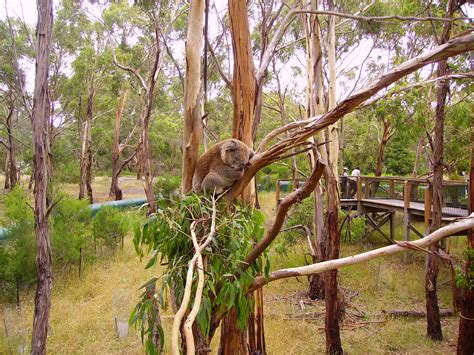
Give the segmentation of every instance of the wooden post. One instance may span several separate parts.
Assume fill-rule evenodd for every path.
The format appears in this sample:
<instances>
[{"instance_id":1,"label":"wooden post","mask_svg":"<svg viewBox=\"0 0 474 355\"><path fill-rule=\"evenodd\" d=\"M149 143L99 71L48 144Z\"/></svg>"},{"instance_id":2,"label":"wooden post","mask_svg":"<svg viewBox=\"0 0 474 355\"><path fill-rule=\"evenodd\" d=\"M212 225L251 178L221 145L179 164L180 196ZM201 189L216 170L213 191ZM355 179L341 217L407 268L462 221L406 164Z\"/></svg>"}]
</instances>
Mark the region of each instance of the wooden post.
<instances>
[{"instance_id":1,"label":"wooden post","mask_svg":"<svg viewBox=\"0 0 474 355\"><path fill-rule=\"evenodd\" d=\"M360 213L362 210L362 205L361 201L362 197L362 181L360 175L357 179L356 183L357 185L356 195L357 205L357 211Z\"/></svg>"},{"instance_id":2,"label":"wooden post","mask_svg":"<svg viewBox=\"0 0 474 355\"><path fill-rule=\"evenodd\" d=\"M395 219L394 221L395 216L395 212L391 212L390 217L390 236L391 240L395 240Z\"/></svg>"},{"instance_id":3,"label":"wooden post","mask_svg":"<svg viewBox=\"0 0 474 355\"><path fill-rule=\"evenodd\" d=\"M277 180L276 183L275 191L276 199L276 205L278 208L279 203L280 191L280 180Z\"/></svg>"},{"instance_id":4,"label":"wooden post","mask_svg":"<svg viewBox=\"0 0 474 355\"><path fill-rule=\"evenodd\" d=\"M389 180L389 197L390 199L394 199L395 197L395 181L393 180Z\"/></svg>"},{"instance_id":5,"label":"wooden post","mask_svg":"<svg viewBox=\"0 0 474 355\"><path fill-rule=\"evenodd\" d=\"M411 185L409 181L404 181L404 240L409 242L410 238L410 216L409 212L410 204L410 191ZM404 257L404 261L407 262L409 258L408 252L405 252Z\"/></svg>"},{"instance_id":6,"label":"wooden post","mask_svg":"<svg viewBox=\"0 0 474 355\"><path fill-rule=\"evenodd\" d=\"M424 197L424 210L425 230L425 235L427 235L430 233L431 227L430 229L431 223L431 215L432 195L431 186L429 185L425 188Z\"/></svg>"},{"instance_id":7,"label":"wooden post","mask_svg":"<svg viewBox=\"0 0 474 355\"><path fill-rule=\"evenodd\" d=\"M371 191L370 191L372 187L371 181L367 178L365 178L365 194L364 194L366 199L371 197Z\"/></svg>"}]
</instances>

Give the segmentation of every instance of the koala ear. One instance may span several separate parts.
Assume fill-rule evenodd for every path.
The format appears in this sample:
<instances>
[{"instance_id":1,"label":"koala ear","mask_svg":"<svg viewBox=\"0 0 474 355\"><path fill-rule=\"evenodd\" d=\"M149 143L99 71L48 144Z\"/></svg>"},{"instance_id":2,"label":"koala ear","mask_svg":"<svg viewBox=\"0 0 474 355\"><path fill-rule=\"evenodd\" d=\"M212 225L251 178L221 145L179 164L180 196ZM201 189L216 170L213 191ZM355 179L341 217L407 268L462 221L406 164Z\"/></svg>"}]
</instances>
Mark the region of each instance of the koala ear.
<instances>
[{"instance_id":1,"label":"koala ear","mask_svg":"<svg viewBox=\"0 0 474 355\"><path fill-rule=\"evenodd\" d=\"M237 142L233 139L231 139L223 145L223 150L228 151L232 151L237 149Z\"/></svg>"}]
</instances>

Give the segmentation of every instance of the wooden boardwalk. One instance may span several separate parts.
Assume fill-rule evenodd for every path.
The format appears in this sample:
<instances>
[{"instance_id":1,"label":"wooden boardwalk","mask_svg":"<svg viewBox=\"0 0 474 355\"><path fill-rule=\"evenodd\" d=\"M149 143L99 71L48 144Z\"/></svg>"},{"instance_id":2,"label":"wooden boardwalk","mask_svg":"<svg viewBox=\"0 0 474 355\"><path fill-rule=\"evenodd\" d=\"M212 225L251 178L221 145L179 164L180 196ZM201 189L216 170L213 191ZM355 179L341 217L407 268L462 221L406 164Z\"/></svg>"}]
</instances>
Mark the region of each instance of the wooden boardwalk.
<instances>
[{"instance_id":1,"label":"wooden boardwalk","mask_svg":"<svg viewBox=\"0 0 474 355\"><path fill-rule=\"evenodd\" d=\"M410 241L410 232L415 233L418 237L422 237L430 230L432 209L432 182L427 179L420 179L401 177L378 177L361 176L357 177L340 177L340 184L339 189L341 197L340 204L341 209L357 211L358 215L366 218L366 225L383 235L388 241L393 242L395 233L394 217L396 212L402 212L405 232L404 239ZM459 181L443 181L443 192L442 223L447 224L458 218L468 216L469 195L467 182ZM277 205L281 200L284 194L292 190L290 180L278 180L276 186L276 193ZM425 228L423 232L418 231L411 222L424 222ZM390 235L384 232L381 228L386 222L390 223ZM295 185L299 186L303 181L298 179Z\"/></svg>"}]
</instances>

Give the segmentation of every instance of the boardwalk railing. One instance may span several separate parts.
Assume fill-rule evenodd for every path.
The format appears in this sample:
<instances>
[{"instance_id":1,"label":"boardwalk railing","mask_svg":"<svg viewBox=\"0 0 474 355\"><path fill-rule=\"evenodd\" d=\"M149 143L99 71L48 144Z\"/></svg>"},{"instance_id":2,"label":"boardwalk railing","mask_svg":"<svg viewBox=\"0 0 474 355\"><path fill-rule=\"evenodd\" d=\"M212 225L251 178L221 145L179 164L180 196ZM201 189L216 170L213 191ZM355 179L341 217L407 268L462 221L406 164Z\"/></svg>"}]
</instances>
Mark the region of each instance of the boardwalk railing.
<instances>
[{"instance_id":1,"label":"boardwalk railing","mask_svg":"<svg viewBox=\"0 0 474 355\"><path fill-rule=\"evenodd\" d=\"M421 203L428 206L431 204L432 190L432 182L427 179L421 179L401 177L376 177L363 176L359 177L348 177L347 188L344 188L344 180L341 176L340 183L341 198L361 200L363 199L378 200L397 200L404 201L405 208L410 208L411 203ZM442 203L443 209L443 213L455 215L459 215L460 210L465 210L467 215L468 197L468 182L445 180L442 185L443 193L442 191L443 199Z\"/></svg>"},{"instance_id":2,"label":"boardwalk railing","mask_svg":"<svg viewBox=\"0 0 474 355\"><path fill-rule=\"evenodd\" d=\"M365 176L355 177L341 177L339 179L339 189L341 199L358 200L356 201L369 200L395 200L404 201L404 207L407 208L414 204L423 204L426 206L431 206L432 190L432 182L428 179L421 179L405 177L390 177L386 176L382 177ZM443 213L449 215L467 215L468 197L468 182L447 180L443 182ZM285 195L294 190L293 184L299 186L305 181L301 179L297 179L295 184L292 180L281 179L276 182L276 200L277 205Z\"/></svg>"}]
</instances>

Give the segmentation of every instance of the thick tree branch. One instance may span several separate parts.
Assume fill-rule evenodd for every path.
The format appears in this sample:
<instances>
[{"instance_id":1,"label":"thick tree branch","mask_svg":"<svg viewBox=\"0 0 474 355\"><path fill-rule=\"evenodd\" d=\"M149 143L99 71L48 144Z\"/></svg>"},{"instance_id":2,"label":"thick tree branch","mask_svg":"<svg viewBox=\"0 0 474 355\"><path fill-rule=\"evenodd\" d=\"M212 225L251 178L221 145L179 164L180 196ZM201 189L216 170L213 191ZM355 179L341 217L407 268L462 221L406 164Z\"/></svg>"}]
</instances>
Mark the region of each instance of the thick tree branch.
<instances>
[{"instance_id":1,"label":"thick tree branch","mask_svg":"<svg viewBox=\"0 0 474 355\"><path fill-rule=\"evenodd\" d=\"M310 137L320 130L336 122L347 114L355 110L358 106L381 90L387 87L400 79L424 66L452 56L474 50L474 34L470 34L465 36L459 37L405 62L391 71L383 75L376 81L366 88L359 91L341 102L332 110L320 117L316 117L309 123L267 150L263 152L256 154L251 161L251 165L246 171L241 179L233 185L231 189L227 192L226 197L232 199L239 195L259 170L277 160L283 153L304 143Z\"/></svg>"},{"instance_id":2,"label":"thick tree branch","mask_svg":"<svg viewBox=\"0 0 474 355\"><path fill-rule=\"evenodd\" d=\"M338 12L330 11L316 10L318 11L306 10L293 10L294 14L305 14L326 15L335 16L357 20L379 22L388 20L411 21L417 21L421 22L426 21L434 21L453 22L451 21L469 20L469 18L463 17L450 18L434 17L425 17L403 16L394 15L382 16L367 16L347 14Z\"/></svg>"},{"instance_id":3,"label":"thick tree branch","mask_svg":"<svg viewBox=\"0 0 474 355\"><path fill-rule=\"evenodd\" d=\"M285 278L301 276L315 274L356 264L380 257L391 255L404 251L408 248L424 248L435 244L447 237L458 232L474 228L474 213L467 217L457 221L439 229L423 238L412 242L404 242L384 247L367 252L347 257L299 267L278 270L270 274L268 278L262 276L255 279L248 292L251 292L259 288L272 281Z\"/></svg>"},{"instance_id":4,"label":"thick tree branch","mask_svg":"<svg viewBox=\"0 0 474 355\"><path fill-rule=\"evenodd\" d=\"M242 268L244 270L248 268L263 252L271 243L276 237L282 228L285 218L290 207L308 197L315 188L322 175L326 165L321 159L318 159L311 175L306 181L303 186L297 189L285 197L281 202L278 207L273 224L264 237L254 248L245 259Z\"/></svg>"},{"instance_id":5,"label":"thick tree branch","mask_svg":"<svg viewBox=\"0 0 474 355\"><path fill-rule=\"evenodd\" d=\"M411 84L405 87L398 89L394 90L390 90L367 101L363 104L358 107L358 109L364 108L371 105L380 100L388 96L397 94L398 93L405 92L417 87L432 84L438 82L442 80L463 79L470 79L474 78L474 72L468 72L466 73L452 74L439 77L429 80L427 80Z\"/></svg>"}]
</instances>

